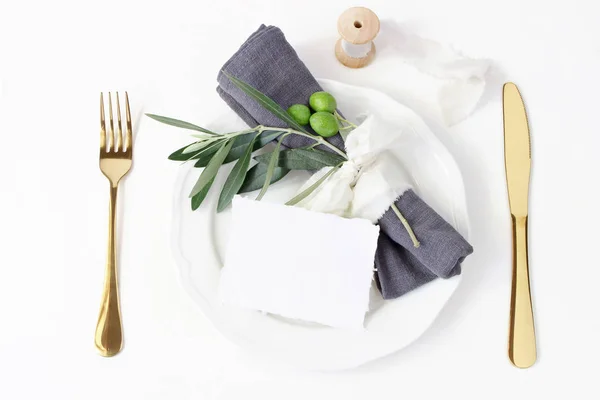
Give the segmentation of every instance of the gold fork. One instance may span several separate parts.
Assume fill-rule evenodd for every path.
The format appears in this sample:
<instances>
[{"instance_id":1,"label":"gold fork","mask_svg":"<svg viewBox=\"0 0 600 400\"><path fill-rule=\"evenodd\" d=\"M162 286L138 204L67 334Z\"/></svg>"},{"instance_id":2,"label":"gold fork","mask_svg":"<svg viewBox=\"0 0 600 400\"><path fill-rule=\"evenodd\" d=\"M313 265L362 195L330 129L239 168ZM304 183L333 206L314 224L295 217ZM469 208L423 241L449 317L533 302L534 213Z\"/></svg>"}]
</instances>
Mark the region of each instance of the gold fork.
<instances>
[{"instance_id":1,"label":"gold fork","mask_svg":"<svg viewBox=\"0 0 600 400\"><path fill-rule=\"evenodd\" d=\"M110 132L108 136L108 146L105 118L103 93L100 97L100 121L101 125L99 162L101 171L108 179L110 184L109 228L108 237L108 252L103 293L100 312L95 335L95 344L101 355L107 357L113 356L121 350L123 340L117 277L115 220L116 216L117 193L120 180L130 171L132 163L132 127L128 95L125 91L126 131L126 137L124 141L118 92L116 96L116 103L118 131L115 136L111 95L109 91L108 98Z\"/></svg>"}]
</instances>

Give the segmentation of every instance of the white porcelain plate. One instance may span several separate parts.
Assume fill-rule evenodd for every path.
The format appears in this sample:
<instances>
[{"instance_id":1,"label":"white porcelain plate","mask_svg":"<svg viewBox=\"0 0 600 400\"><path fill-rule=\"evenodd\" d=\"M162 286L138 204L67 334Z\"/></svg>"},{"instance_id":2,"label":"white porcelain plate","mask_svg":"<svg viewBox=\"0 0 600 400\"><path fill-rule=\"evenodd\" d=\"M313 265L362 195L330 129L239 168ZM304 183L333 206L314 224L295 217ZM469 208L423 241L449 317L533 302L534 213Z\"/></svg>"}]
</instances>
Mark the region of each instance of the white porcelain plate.
<instances>
[{"instance_id":1,"label":"white porcelain plate","mask_svg":"<svg viewBox=\"0 0 600 400\"><path fill-rule=\"evenodd\" d=\"M396 300L384 301L374 286L371 292L371 309L365 318L365 331L355 332L296 322L275 316L219 304L217 293L218 282L229 229L230 212L214 213L219 190L226 177L225 173L220 174L204 204L195 212L191 211L188 195L200 172L190 164L182 167L175 192L173 227L173 249L184 287L219 331L239 346L297 366L314 370L337 370L351 368L398 351L419 337L431 324L460 282L460 276L447 280L438 279ZM406 132L410 135L402 161L413 178L415 192L460 232L468 238L468 220L462 176L452 156L420 118L415 118L413 133ZM371 89L356 87L332 81L320 80L320 85L336 97L340 109L351 119L365 112L394 112L407 109L388 96ZM291 197L308 176L306 172L294 172L272 186L267 193L268 200L284 202ZM270 238L264 237L265 252L268 248Z\"/></svg>"}]
</instances>

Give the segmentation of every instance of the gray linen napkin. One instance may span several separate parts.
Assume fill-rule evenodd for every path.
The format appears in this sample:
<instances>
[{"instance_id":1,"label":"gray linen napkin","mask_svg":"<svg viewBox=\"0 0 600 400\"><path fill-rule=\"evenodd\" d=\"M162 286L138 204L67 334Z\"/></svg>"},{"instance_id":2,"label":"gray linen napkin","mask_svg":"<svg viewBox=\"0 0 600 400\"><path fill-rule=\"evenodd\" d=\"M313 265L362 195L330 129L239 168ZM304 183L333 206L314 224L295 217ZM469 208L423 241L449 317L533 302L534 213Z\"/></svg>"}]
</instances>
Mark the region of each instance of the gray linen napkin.
<instances>
[{"instance_id":1,"label":"gray linen napkin","mask_svg":"<svg viewBox=\"0 0 600 400\"><path fill-rule=\"evenodd\" d=\"M381 229L375 260L377 285L385 299L396 298L438 277L447 278L461 273L460 264L473 250L470 244L451 226L410 189L397 199L395 204L409 222L421 244L420 248L415 248L407 232L392 210L388 210L378 222ZM285 109L296 103L307 104L311 94L322 89L288 42L278 27L262 25L225 64L222 70L248 83L270 97ZM230 107L251 127L258 125L286 127L284 123L263 108L239 89L220 71L217 78L218 82L217 92ZM289 148L301 147L314 143L310 139L291 134L282 143ZM344 141L337 135L328 140L342 150Z\"/></svg>"}]
</instances>

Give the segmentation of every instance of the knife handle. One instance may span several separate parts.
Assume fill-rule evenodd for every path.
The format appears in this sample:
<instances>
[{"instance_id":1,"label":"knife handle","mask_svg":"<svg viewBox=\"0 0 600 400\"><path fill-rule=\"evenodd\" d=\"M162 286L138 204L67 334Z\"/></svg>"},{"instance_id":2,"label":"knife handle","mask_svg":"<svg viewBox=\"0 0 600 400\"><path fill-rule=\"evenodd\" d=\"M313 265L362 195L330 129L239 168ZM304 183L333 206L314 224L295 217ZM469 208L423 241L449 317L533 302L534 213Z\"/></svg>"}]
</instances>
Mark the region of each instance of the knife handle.
<instances>
[{"instance_id":1,"label":"knife handle","mask_svg":"<svg viewBox=\"0 0 600 400\"><path fill-rule=\"evenodd\" d=\"M513 240L513 265L509 336L509 358L516 367L527 368L533 365L536 360L536 342L529 280L528 259L527 217L516 217L512 214Z\"/></svg>"}]
</instances>

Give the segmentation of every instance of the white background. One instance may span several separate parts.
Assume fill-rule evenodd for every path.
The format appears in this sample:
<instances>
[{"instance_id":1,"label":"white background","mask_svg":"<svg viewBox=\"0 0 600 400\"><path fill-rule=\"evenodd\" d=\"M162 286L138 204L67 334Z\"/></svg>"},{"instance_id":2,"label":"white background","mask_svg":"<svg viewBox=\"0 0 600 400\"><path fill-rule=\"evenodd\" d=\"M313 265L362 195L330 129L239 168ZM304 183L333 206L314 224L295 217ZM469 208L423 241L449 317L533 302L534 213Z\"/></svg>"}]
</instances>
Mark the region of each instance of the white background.
<instances>
[{"instance_id":1,"label":"white background","mask_svg":"<svg viewBox=\"0 0 600 400\"><path fill-rule=\"evenodd\" d=\"M2 0L0 7L0 249L0 399L312 399L423 398L500 399L543 398L552 395L577 399L598 399L599 320L598 203L600 84L600 28L595 1L474 0L364 1L385 22L397 22L413 32L455 45L469 55L492 59L500 78L490 83L490 93L471 119L449 130L442 139L456 157L464 175L472 221L472 242L476 251L465 266L463 283L435 323L414 345L394 355L352 371L340 373L301 372L267 362L232 346L215 331L182 289L170 252L171 193L178 170L165 156L188 141L187 134L168 129L143 117L137 121L135 164L122 190L121 247L121 294L126 344L120 356L105 360L94 353L93 338L103 279L107 215L108 185L98 169L98 97L100 90L129 90L135 116L152 111L209 126L217 117L212 111L220 101L214 89L217 70L260 23L279 25L316 76L380 88L395 96L392 70L383 82L380 74L344 69L333 56L337 16L353 3L341 1L184 1L10 2ZM506 355L510 283L510 230L504 182L500 93L503 78L519 84L528 109L532 134L533 160L530 231L531 269L539 352L538 364L526 371L512 367ZM379 40L392 40L382 28Z\"/></svg>"}]
</instances>

